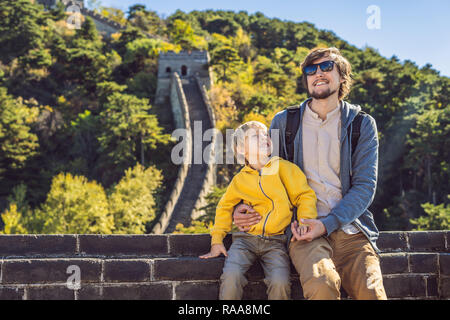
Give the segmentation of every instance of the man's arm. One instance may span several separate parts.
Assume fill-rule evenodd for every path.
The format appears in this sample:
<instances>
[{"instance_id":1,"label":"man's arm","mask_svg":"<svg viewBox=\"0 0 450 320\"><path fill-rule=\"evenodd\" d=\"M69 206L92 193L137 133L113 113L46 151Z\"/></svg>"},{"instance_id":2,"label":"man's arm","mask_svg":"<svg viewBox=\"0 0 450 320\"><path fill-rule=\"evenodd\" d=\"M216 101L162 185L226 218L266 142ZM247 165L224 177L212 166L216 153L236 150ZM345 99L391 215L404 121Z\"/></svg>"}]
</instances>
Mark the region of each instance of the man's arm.
<instances>
[{"instance_id":1,"label":"man's arm","mask_svg":"<svg viewBox=\"0 0 450 320\"><path fill-rule=\"evenodd\" d=\"M372 202L375 194L377 181L378 163L378 149L379 145L377 129L375 120L369 115L367 115L361 125L360 135L357 146L353 155L352 161L353 169L352 167L351 187L341 200L331 211L328 215L321 220L325 227L328 235L337 229L352 222L361 215L362 215Z\"/></svg>"}]
</instances>

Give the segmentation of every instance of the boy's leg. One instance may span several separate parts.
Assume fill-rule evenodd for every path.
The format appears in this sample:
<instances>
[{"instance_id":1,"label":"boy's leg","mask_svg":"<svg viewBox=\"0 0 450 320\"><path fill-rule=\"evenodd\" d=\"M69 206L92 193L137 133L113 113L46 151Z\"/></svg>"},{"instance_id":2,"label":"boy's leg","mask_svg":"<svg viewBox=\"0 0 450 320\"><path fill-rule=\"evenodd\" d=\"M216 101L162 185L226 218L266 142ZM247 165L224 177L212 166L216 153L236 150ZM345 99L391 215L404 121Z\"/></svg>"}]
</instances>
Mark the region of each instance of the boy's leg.
<instances>
[{"instance_id":1,"label":"boy's leg","mask_svg":"<svg viewBox=\"0 0 450 320\"><path fill-rule=\"evenodd\" d=\"M223 272L220 278L220 285L219 300L238 300L242 299L243 289L248 282L244 275L254 262L257 257L254 251L254 246L248 238L242 237L233 238L233 242L230 248L227 252L228 256L225 261Z\"/></svg>"},{"instance_id":2,"label":"boy's leg","mask_svg":"<svg viewBox=\"0 0 450 320\"><path fill-rule=\"evenodd\" d=\"M284 243L272 240L258 240L262 242L261 261L265 276L264 281L267 287L268 300L290 300L291 293L290 274L290 263L288 254Z\"/></svg>"},{"instance_id":3,"label":"boy's leg","mask_svg":"<svg viewBox=\"0 0 450 320\"><path fill-rule=\"evenodd\" d=\"M337 230L330 235L330 241L334 253L333 260L342 279L342 285L351 298L361 300L385 300L387 299L383 283L382 275L380 267L380 262L378 256L363 233L353 234L347 234L341 230Z\"/></svg>"},{"instance_id":4,"label":"boy's leg","mask_svg":"<svg viewBox=\"0 0 450 320\"><path fill-rule=\"evenodd\" d=\"M334 264L331 258L333 254L332 248L327 240L323 236L309 242L305 241L295 241L290 243L289 250L289 254L294 265L299 275L304 297L311 300L335 300L340 299L340 287L341 281Z\"/></svg>"}]
</instances>

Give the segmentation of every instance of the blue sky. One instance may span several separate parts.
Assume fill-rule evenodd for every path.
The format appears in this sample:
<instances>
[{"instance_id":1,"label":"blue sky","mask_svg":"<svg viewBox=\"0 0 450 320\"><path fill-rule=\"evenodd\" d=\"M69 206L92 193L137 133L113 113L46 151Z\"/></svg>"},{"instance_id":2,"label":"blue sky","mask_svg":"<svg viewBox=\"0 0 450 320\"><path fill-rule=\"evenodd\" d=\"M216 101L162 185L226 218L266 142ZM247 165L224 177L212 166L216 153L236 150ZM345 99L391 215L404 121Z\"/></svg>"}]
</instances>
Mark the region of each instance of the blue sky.
<instances>
[{"instance_id":1,"label":"blue sky","mask_svg":"<svg viewBox=\"0 0 450 320\"><path fill-rule=\"evenodd\" d=\"M339 37L360 48L367 45L378 50L380 54L388 58L395 54L400 60L413 60L420 68L428 62L443 75L450 76L450 0L444 0L333 0L309 1L299 0L224 0L220 1L210 0L162 0L154 1L132 0L100 0L101 5L114 7L127 11L130 5L138 3L146 5L146 8L167 16L179 9L185 12L189 12L193 10L219 9L236 11L245 10L250 14L259 11L269 17L298 22L305 21L312 23L319 29L331 30ZM365 12L370 5L376 5L380 10L380 29L369 29L366 22L372 14Z\"/></svg>"}]
</instances>

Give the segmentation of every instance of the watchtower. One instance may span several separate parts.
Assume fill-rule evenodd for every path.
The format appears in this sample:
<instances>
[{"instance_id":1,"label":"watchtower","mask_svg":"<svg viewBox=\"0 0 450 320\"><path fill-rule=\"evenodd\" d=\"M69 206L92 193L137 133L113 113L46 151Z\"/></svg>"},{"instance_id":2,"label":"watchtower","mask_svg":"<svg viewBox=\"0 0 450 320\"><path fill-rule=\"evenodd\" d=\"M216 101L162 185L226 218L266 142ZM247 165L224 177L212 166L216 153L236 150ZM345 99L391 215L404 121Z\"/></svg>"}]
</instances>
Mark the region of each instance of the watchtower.
<instances>
[{"instance_id":1,"label":"watchtower","mask_svg":"<svg viewBox=\"0 0 450 320\"><path fill-rule=\"evenodd\" d=\"M181 51L177 53L173 51L161 52L159 56L158 67L157 84L156 103L166 103L169 96L169 91L171 76L172 72L177 72L181 79L197 76L206 87L208 90L211 86L211 80L209 64L210 60L209 53L206 51Z\"/></svg>"}]
</instances>

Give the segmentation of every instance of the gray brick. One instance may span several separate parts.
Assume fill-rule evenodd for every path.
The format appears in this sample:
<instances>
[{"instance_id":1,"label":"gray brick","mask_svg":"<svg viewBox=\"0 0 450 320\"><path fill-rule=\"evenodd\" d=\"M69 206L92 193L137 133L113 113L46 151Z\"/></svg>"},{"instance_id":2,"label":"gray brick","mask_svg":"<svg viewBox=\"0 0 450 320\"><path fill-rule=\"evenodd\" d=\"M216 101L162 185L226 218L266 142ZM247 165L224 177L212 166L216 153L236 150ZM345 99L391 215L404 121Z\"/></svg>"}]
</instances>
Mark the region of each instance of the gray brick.
<instances>
[{"instance_id":1,"label":"gray brick","mask_svg":"<svg viewBox=\"0 0 450 320\"><path fill-rule=\"evenodd\" d=\"M408 262L407 255L404 253L383 253L382 255L381 253L380 265L382 272L382 274L390 274L403 273L408 272Z\"/></svg>"},{"instance_id":2,"label":"gray brick","mask_svg":"<svg viewBox=\"0 0 450 320\"><path fill-rule=\"evenodd\" d=\"M198 256L206 253L210 251L211 236L208 234L195 235L187 234L173 234L169 236L169 245L170 255L179 256Z\"/></svg>"},{"instance_id":3,"label":"gray brick","mask_svg":"<svg viewBox=\"0 0 450 320\"><path fill-rule=\"evenodd\" d=\"M167 235L79 235L80 247L80 253L85 255L98 256L155 256L168 255L167 239Z\"/></svg>"},{"instance_id":4,"label":"gray brick","mask_svg":"<svg viewBox=\"0 0 450 320\"><path fill-rule=\"evenodd\" d=\"M102 298L101 289L102 289L100 286L96 285L82 285L80 289L77 292L77 299L80 300L98 300Z\"/></svg>"},{"instance_id":5,"label":"gray brick","mask_svg":"<svg viewBox=\"0 0 450 320\"><path fill-rule=\"evenodd\" d=\"M440 231L419 231L415 232L408 232L409 240L410 247L411 251L441 251L441 252L445 251L445 233Z\"/></svg>"},{"instance_id":6,"label":"gray brick","mask_svg":"<svg viewBox=\"0 0 450 320\"><path fill-rule=\"evenodd\" d=\"M38 256L46 256L51 255L62 256L67 255L72 256L76 254L76 235L0 235L0 257L15 257Z\"/></svg>"},{"instance_id":7,"label":"gray brick","mask_svg":"<svg viewBox=\"0 0 450 320\"><path fill-rule=\"evenodd\" d=\"M2 274L2 278L3 284L13 283L26 284L51 283L65 283L71 274L72 273L67 273L67 268L71 265L76 265L80 267L81 275L81 282L96 282L100 281L101 267L100 260L92 259L27 259L25 260L4 260Z\"/></svg>"},{"instance_id":8,"label":"gray brick","mask_svg":"<svg viewBox=\"0 0 450 320\"><path fill-rule=\"evenodd\" d=\"M388 298L393 298L416 297L426 297L426 292L425 281L423 276L415 275L396 275L394 276L387 276L383 277L383 282L386 292Z\"/></svg>"},{"instance_id":9,"label":"gray brick","mask_svg":"<svg viewBox=\"0 0 450 320\"><path fill-rule=\"evenodd\" d=\"M201 259L199 258L169 258L165 259L154 259L154 279L157 280L218 280L222 272L224 260L224 258Z\"/></svg>"},{"instance_id":10,"label":"gray brick","mask_svg":"<svg viewBox=\"0 0 450 320\"><path fill-rule=\"evenodd\" d=\"M438 258L438 255L433 253L411 253L410 256L410 264L411 272L414 273L437 273L438 271L438 266L437 262Z\"/></svg>"},{"instance_id":11,"label":"gray brick","mask_svg":"<svg viewBox=\"0 0 450 320\"><path fill-rule=\"evenodd\" d=\"M0 300L22 300L24 295L24 290L23 288L7 287L2 287L4 286L0 287Z\"/></svg>"},{"instance_id":12,"label":"gray brick","mask_svg":"<svg viewBox=\"0 0 450 320\"><path fill-rule=\"evenodd\" d=\"M450 254L446 253L441 253L439 256L440 274L443 275L450 276Z\"/></svg>"},{"instance_id":13,"label":"gray brick","mask_svg":"<svg viewBox=\"0 0 450 320\"><path fill-rule=\"evenodd\" d=\"M438 277L436 276L430 276L426 278L427 282L427 297L433 297L437 298L439 296L438 289Z\"/></svg>"},{"instance_id":14,"label":"gray brick","mask_svg":"<svg viewBox=\"0 0 450 320\"><path fill-rule=\"evenodd\" d=\"M220 285L218 280L213 282L182 282L176 286L175 291L175 300L218 300L219 294L219 287Z\"/></svg>"},{"instance_id":15,"label":"gray brick","mask_svg":"<svg viewBox=\"0 0 450 320\"><path fill-rule=\"evenodd\" d=\"M74 290L69 289L64 285L60 286L44 286L28 287L26 288L27 294L27 300L74 300L75 298Z\"/></svg>"},{"instance_id":16,"label":"gray brick","mask_svg":"<svg viewBox=\"0 0 450 320\"><path fill-rule=\"evenodd\" d=\"M440 282L439 286L441 287L439 289L440 293L440 298L446 299L450 299L450 277L441 277L439 281Z\"/></svg>"},{"instance_id":17,"label":"gray brick","mask_svg":"<svg viewBox=\"0 0 450 320\"><path fill-rule=\"evenodd\" d=\"M103 286L103 294L102 299L109 300L172 300L172 284L168 283L151 283L149 284L131 284L123 285L125 284L115 285L107 285Z\"/></svg>"},{"instance_id":18,"label":"gray brick","mask_svg":"<svg viewBox=\"0 0 450 320\"><path fill-rule=\"evenodd\" d=\"M150 265L148 260L142 260L118 259L116 260L108 260L104 261L104 280L107 282L133 282L150 281Z\"/></svg>"},{"instance_id":19,"label":"gray brick","mask_svg":"<svg viewBox=\"0 0 450 320\"><path fill-rule=\"evenodd\" d=\"M377 241L377 245L379 249L383 252L400 251L405 251L407 248L407 242L406 233L402 232L380 232L379 238Z\"/></svg>"}]
</instances>

